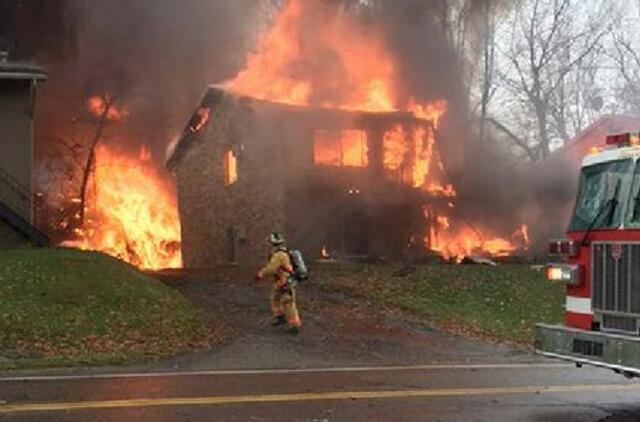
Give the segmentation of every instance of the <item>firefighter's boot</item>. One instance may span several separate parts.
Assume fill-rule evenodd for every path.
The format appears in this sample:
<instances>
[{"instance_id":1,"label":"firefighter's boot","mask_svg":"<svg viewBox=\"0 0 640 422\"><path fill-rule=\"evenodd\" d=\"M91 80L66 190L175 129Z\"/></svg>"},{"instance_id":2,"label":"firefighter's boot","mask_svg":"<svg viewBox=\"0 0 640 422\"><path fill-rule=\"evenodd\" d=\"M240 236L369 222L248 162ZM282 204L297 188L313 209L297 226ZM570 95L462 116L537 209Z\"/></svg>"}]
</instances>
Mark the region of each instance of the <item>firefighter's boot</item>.
<instances>
[{"instance_id":1,"label":"firefighter's boot","mask_svg":"<svg viewBox=\"0 0 640 422\"><path fill-rule=\"evenodd\" d=\"M287 323L287 320L285 315L279 315L274 317L273 317L270 323L273 326L279 326L283 325Z\"/></svg>"},{"instance_id":2,"label":"firefighter's boot","mask_svg":"<svg viewBox=\"0 0 640 422\"><path fill-rule=\"evenodd\" d=\"M296 336L300 334L300 328L297 326L290 326L284 331L288 334Z\"/></svg>"}]
</instances>

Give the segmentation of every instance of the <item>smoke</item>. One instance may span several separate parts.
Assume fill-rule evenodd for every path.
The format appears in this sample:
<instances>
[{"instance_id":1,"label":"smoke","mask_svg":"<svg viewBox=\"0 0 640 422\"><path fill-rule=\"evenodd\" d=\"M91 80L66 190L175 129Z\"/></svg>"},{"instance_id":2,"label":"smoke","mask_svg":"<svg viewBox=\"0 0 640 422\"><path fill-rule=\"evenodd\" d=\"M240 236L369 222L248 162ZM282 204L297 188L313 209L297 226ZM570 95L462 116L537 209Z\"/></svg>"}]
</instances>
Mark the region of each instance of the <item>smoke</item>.
<instances>
[{"instance_id":1,"label":"smoke","mask_svg":"<svg viewBox=\"0 0 640 422\"><path fill-rule=\"evenodd\" d=\"M108 93L116 103L129 109L129 118L125 125L112 129L130 146L148 145L157 158L163 158L164 149L172 137L180 132L207 85L225 79L241 65L246 45L248 26L259 11L258 2L249 0L188 0L177 2L159 2L152 0L117 0L106 2L97 2L89 0L72 0L67 2L76 39L76 49L59 60L46 62L51 78L41 89L38 129L39 139L45 147L51 134L67 127L70 120L81 118L85 99L92 94Z\"/></svg>"},{"instance_id":2,"label":"smoke","mask_svg":"<svg viewBox=\"0 0 640 422\"><path fill-rule=\"evenodd\" d=\"M99 2L90 0L69 0L76 36L75 48L64 57L45 63L50 69L50 80L41 88L36 137L39 150L44 151L60 139L69 140L75 135L69 129L85 118L84 100L94 93L109 93L119 105L127 107L130 116L126 123L110 128L111 140L131 150L147 145L160 166L163 162L165 148L181 131L196 106L206 86L233 78L244 65L246 54L254 44L262 12L276 9L282 2L250 0L190 0L159 2L155 0L115 0ZM545 182L555 186L562 178L542 179L506 163L503 152L493 148L490 140L480 146L471 128L473 119L468 110L468 89L462 62L447 33L446 1L402 0L323 0L326 6L339 8L341 13L352 13L364 27L383 35L397 65L400 99L404 103L411 97L420 102L446 99L449 106L438 140L449 175L460 192L459 212L462 219L510 230L527 219L544 220L538 204ZM315 61L304 65L325 68L321 77L333 80L315 98L322 102L342 89L335 57L327 54L311 55ZM307 43L314 40L313 34L323 22L323 15L309 16L305 34ZM482 15L485 5L508 3L489 0L475 0L468 11L471 16ZM568 190L560 186L557 197L562 197ZM480 32L483 26L477 25L470 30ZM303 72L307 68L295 68L291 72Z\"/></svg>"},{"instance_id":3,"label":"smoke","mask_svg":"<svg viewBox=\"0 0 640 422\"><path fill-rule=\"evenodd\" d=\"M394 0L379 2L376 24L384 28L387 39L397 60L404 95L412 95L419 101L428 101L445 97L449 105L439 136L439 145L448 173L458 190L457 217L471 226L477 224L505 235L514 227L526 222L532 229L535 250L541 252L548 236L560 236L565 228L577 182L578 166L559 158L540 165L529 165L518 161L488 132L483 143L477 138L477 118L469 110L469 82L464 67L481 59L487 13L502 13L515 6L517 2L508 0L477 0L469 2L465 11L467 52L472 56L462 57L450 33L459 29L447 14L447 2L410 0Z\"/></svg>"}]
</instances>

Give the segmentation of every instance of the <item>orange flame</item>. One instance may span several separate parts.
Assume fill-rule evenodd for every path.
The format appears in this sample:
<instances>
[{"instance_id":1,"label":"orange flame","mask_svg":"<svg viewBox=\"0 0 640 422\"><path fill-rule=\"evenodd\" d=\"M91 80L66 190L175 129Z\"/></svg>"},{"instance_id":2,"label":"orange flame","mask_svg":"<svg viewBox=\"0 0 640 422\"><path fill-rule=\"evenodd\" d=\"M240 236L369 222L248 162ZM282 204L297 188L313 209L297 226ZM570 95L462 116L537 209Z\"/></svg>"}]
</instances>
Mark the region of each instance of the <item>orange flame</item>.
<instances>
[{"instance_id":1,"label":"orange flame","mask_svg":"<svg viewBox=\"0 0 640 422\"><path fill-rule=\"evenodd\" d=\"M143 269L178 268L182 266L180 246L180 226L175 201L170 187L165 184L154 169L132 158L120 155L101 145L97 150L95 171L93 175L95 190L91 192L85 215L84 226L76 231L77 240L64 242L62 246L76 247L80 249L101 251L124 260Z\"/></svg>"},{"instance_id":2,"label":"orange flame","mask_svg":"<svg viewBox=\"0 0 640 422\"><path fill-rule=\"evenodd\" d=\"M467 224L461 228L454 225L448 217L437 215L426 205L423 209L426 219L431 222L425 241L425 245L432 250L438 252L446 259L460 263L466 257L476 255L482 255L499 258L509 256L520 250L527 250L530 244L530 239L527 225L523 224L519 227L509 240L500 237L488 236L482 231Z\"/></svg>"},{"instance_id":3,"label":"orange flame","mask_svg":"<svg viewBox=\"0 0 640 422\"><path fill-rule=\"evenodd\" d=\"M354 17L318 0L289 0L268 30L259 36L256 51L248 55L245 69L238 73L235 78L227 83L228 88L240 94L262 99L297 105L311 105L365 111L391 111L402 109L415 112L417 117L425 117L446 109L446 101L440 100L433 104L417 105L412 99L406 104L400 104L397 92L398 78L396 65L380 32L359 23Z\"/></svg>"},{"instance_id":4,"label":"orange flame","mask_svg":"<svg viewBox=\"0 0 640 422\"><path fill-rule=\"evenodd\" d=\"M365 131L355 130L345 130L338 132L332 132L321 130L315 132L314 141L314 163L320 165L343 166L364 167L368 165L367 144L367 137Z\"/></svg>"},{"instance_id":5,"label":"orange flame","mask_svg":"<svg viewBox=\"0 0 640 422\"><path fill-rule=\"evenodd\" d=\"M225 152L224 159L225 183L228 187L233 184L238 180L238 176L237 159L233 151L229 150Z\"/></svg>"},{"instance_id":6,"label":"orange flame","mask_svg":"<svg viewBox=\"0 0 640 422\"><path fill-rule=\"evenodd\" d=\"M289 0L269 30L259 37L257 51L248 56L246 68L227 84L231 90L258 98L293 104L311 104L319 106L336 107L362 110L381 111L393 109L394 104L393 97L395 73L395 66L380 35L357 24L347 14L330 13L327 6L318 1ZM319 19L323 21L315 26L314 21ZM308 31L313 24L313 32Z\"/></svg>"},{"instance_id":7,"label":"orange flame","mask_svg":"<svg viewBox=\"0 0 640 422\"><path fill-rule=\"evenodd\" d=\"M210 108L202 106L198 109L193 117L189 128L192 133L198 133L206 126L210 119L211 112Z\"/></svg>"},{"instance_id":8,"label":"orange flame","mask_svg":"<svg viewBox=\"0 0 640 422\"><path fill-rule=\"evenodd\" d=\"M151 152L146 146L142 146L139 153L139 160L144 162L146 161L150 161L152 158L152 156Z\"/></svg>"},{"instance_id":9,"label":"orange flame","mask_svg":"<svg viewBox=\"0 0 640 422\"><path fill-rule=\"evenodd\" d=\"M456 187L447 182L445 167L435 143L435 133L448 109L445 99L423 104L399 94L399 76L396 63L380 31L362 25L356 18L325 2L317 0L288 0L271 26L259 37L256 51L248 55L245 68L226 84L227 88L240 94L266 100L292 104L376 112L409 111L422 122L414 125L398 125L384 132L382 142L383 165L387 175L396 177L397 181L421 190L430 195L445 198L456 198ZM478 251L495 257L515 252L521 243L528 243L528 233L521 228L517 241L489 236L443 216L435 216L430 212L425 212L425 217L433 223L424 241L428 247L456 260ZM322 165L365 167L367 154L363 147L363 135L357 131L344 131L338 134L320 131L314 135L314 163ZM454 202L448 202L450 209L455 207Z\"/></svg>"},{"instance_id":10,"label":"orange flame","mask_svg":"<svg viewBox=\"0 0 640 422\"><path fill-rule=\"evenodd\" d=\"M108 96L94 95L87 99L86 104L87 109L94 117L102 117L106 113L106 120L111 121L121 121L126 119L129 115L129 111L125 108L119 107L112 103L108 104L109 98Z\"/></svg>"}]
</instances>

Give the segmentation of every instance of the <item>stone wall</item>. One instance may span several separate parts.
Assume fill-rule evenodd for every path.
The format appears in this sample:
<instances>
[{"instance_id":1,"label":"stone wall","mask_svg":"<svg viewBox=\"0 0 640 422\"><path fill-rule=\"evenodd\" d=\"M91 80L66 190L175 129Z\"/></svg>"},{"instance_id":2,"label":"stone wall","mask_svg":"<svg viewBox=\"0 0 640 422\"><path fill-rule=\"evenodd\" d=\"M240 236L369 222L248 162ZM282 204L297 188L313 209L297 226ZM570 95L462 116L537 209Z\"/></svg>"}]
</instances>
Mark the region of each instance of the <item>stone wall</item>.
<instances>
[{"instance_id":1,"label":"stone wall","mask_svg":"<svg viewBox=\"0 0 640 422\"><path fill-rule=\"evenodd\" d=\"M195 137L177 165L178 195L180 216L182 227L182 247L185 266L189 268L203 268L233 263L246 264L257 264L265 260L269 252L269 246L266 240L271 231L284 229L284 218L282 168L279 164L277 143L267 142L266 138L273 139L279 128L271 122L269 117L261 115L237 97L225 96L217 103L212 105L211 120L208 126ZM225 182L224 154L231 149L237 157L238 179L234 184L227 186Z\"/></svg>"},{"instance_id":2,"label":"stone wall","mask_svg":"<svg viewBox=\"0 0 640 422\"><path fill-rule=\"evenodd\" d=\"M329 243L344 254L357 255L387 255L392 249L402 251L416 230L416 221L421 221L418 193L410 187L386 179L380 172L382 150L369 151L371 161L376 160L379 165L368 168L315 166L313 154L314 132L318 130L364 129L374 139L374 133L399 122L409 126L415 123L405 114L365 114L336 110L296 107L234 96L216 88L209 88L201 104L211 109L209 124L196 134L188 129L168 165L176 173L180 216L182 227L182 249L185 266L189 268L203 268L229 264L256 265L263 262L269 253L268 234L273 231L283 232L292 247L302 250L309 259L318 256L323 245ZM230 186L225 183L224 155L231 150L237 158L238 180Z\"/></svg>"}]
</instances>

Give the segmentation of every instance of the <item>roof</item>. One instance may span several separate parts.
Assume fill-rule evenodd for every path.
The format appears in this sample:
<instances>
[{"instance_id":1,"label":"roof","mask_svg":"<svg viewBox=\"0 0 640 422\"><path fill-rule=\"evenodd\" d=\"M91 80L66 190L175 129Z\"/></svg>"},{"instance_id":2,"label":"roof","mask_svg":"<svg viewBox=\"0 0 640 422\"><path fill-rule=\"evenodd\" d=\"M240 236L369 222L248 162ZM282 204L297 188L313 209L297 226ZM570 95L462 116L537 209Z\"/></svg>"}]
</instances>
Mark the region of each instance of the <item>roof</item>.
<instances>
[{"instance_id":1,"label":"roof","mask_svg":"<svg viewBox=\"0 0 640 422\"><path fill-rule=\"evenodd\" d=\"M18 80L47 80L47 72L42 68L38 66L24 63L10 62L0 60L0 80L5 80L9 79Z\"/></svg>"},{"instance_id":2,"label":"roof","mask_svg":"<svg viewBox=\"0 0 640 422\"><path fill-rule=\"evenodd\" d=\"M239 103L250 104L255 107L264 107L284 113L316 113L315 116L319 116L321 121L323 117L332 116L346 116L354 122L366 122L370 120L381 122L399 122L414 123L418 122L432 124L432 122L416 116L411 112L402 111L374 112L300 105L287 104L240 95L221 86L211 84L207 89L198 107L183 131L181 136L168 150L166 165L169 170L173 171L186 151L199 135L200 130L196 131L191 129L198 118L198 111L205 107L211 112L227 98ZM212 119L209 118L207 123Z\"/></svg>"}]
</instances>

